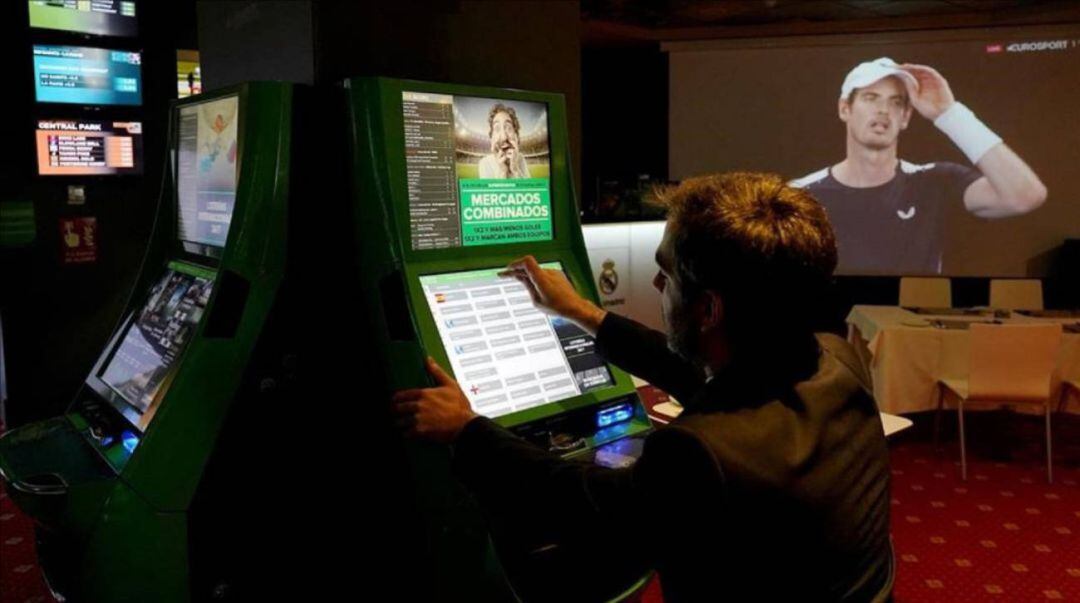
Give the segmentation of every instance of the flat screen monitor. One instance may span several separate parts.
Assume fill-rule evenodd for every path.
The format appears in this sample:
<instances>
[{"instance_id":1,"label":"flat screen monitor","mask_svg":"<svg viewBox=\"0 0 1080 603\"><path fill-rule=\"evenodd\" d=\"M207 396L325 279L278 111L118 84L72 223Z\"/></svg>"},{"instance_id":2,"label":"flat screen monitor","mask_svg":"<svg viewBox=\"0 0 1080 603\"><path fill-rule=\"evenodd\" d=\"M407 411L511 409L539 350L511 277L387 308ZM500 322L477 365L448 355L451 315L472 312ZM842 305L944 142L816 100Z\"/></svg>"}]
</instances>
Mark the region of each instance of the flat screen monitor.
<instances>
[{"instance_id":1,"label":"flat screen monitor","mask_svg":"<svg viewBox=\"0 0 1080 603\"><path fill-rule=\"evenodd\" d=\"M402 95L408 198L412 250L422 250L546 241L553 239L551 205L551 159L547 103L404 91Z\"/></svg>"},{"instance_id":2,"label":"flat screen monitor","mask_svg":"<svg viewBox=\"0 0 1080 603\"><path fill-rule=\"evenodd\" d=\"M68 176L142 174L142 123L78 119L42 119L37 121L36 138L38 173L44 176Z\"/></svg>"},{"instance_id":3,"label":"flat screen monitor","mask_svg":"<svg viewBox=\"0 0 1080 603\"><path fill-rule=\"evenodd\" d=\"M29 0L29 18L31 27L66 31L96 35L132 37L137 35L136 2L123 0Z\"/></svg>"},{"instance_id":4,"label":"flat screen monitor","mask_svg":"<svg viewBox=\"0 0 1080 603\"><path fill-rule=\"evenodd\" d=\"M177 134L176 182L178 205L178 235L187 250L206 255L219 255L226 242L235 202L237 183L239 96L230 96L199 103L179 107Z\"/></svg>"},{"instance_id":5,"label":"flat screen monitor","mask_svg":"<svg viewBox=\"0 0 1080 603\"><path fill-rule=\"evenodd\" d=\"M36 98L38 102L78 104L87 105L138 105L142 104L141 85L141 53L133 51L71 46L33 45L33 56Z\"/></svg>"},{"instance_id":6,"label":"flat screen monitor","mask_svg":"<svg viewBox=\"0 0 1080 603\"><path fill-rule=\"evenodd\" d=\"M100 379L141 415L140 427L145 427L152 412L164 379L190 342L203 316L212 291L213 280L170 268L151 290L143 307L134 315L113 355L99 375Z\"/></svg>"},{"instance_id":7,"label":"flat screen monitor","mask_svg":"<svg viewBox=\"0 0 1080 603\"><path fill-rule=\"evenodd\" d=\"M555 402L614 385L611 370L595 349L595 339L575 324L562 318L546 315L536 307L524 286L513 278L499 276L500 268L420 276L420 283L454 374L476 412L492 418ZM541 265L549 269L562 269L561 264L554 262Z\"/></svg>"}]
</instances>

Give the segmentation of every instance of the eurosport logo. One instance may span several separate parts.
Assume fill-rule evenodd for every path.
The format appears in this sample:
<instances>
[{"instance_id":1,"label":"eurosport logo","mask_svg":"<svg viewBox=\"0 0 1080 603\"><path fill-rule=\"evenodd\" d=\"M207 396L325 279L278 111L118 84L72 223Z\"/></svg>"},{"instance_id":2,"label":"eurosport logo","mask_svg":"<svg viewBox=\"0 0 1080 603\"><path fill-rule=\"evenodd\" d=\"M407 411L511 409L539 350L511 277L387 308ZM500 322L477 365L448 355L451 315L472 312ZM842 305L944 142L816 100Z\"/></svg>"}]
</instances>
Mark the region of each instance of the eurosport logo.
<instances>
[{"instance_id":1,"label":"eurosport logo","mask_svg":"<svg viewBox=\"0 0 1080 603\"><path fill-rule=\"evenodd\" d=\"M985 49L987 54L995 54L1003 52L1012 53L1017 53L1036 52L1065 50L1069 48L1069 40L1043 40L1045 41L1025 42L1019 42L1007 44L996 43L986 45Z\"/></svg>"}]
</instances>

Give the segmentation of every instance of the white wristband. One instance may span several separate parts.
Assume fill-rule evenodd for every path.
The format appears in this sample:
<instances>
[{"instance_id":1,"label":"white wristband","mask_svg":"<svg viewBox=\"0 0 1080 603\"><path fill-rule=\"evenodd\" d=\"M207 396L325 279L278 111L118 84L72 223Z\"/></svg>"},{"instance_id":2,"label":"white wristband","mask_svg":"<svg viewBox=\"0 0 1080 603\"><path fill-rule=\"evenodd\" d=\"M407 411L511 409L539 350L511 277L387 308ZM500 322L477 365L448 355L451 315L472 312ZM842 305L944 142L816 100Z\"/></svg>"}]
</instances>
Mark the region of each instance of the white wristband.
<instances>
[{"instance_id":1,"label":"white wristband","mask_svg":"<svg viewBox=\"0 0 1080 603\"><path fill-rule=\"evenodd\" d=\"M969 159L973 164L977 164L984 154L993 147L1002 142L1002 138L997 135L975 116L973 112L960 102L954 102L950 108L945 111L934 120L934 125L951 139Z\"/></svg>"}]
</instances>

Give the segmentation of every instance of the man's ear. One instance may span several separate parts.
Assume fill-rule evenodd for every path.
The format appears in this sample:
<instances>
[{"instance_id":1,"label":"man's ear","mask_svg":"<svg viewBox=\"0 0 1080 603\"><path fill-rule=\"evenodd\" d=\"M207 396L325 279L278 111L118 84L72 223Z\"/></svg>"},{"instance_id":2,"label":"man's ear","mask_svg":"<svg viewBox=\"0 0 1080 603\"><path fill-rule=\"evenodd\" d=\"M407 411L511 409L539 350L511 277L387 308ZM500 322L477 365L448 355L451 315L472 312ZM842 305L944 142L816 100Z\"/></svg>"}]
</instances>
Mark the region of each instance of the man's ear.
<instances>
[{"instance_id":1,"label":"man's ear","mask_svg":"<svg viewBox=\"0 0 1080 603\"><path fill-rule=\"evenodd\" d=\"M909 100L903 112L903 116L900 125L900 130L906 130L909 124L913 111L913 107Z\"/></svg>"},{"instance_id":2,"label":"man's ear","mask_svg":"<svg viewBox=\"0 0 1080 603\"><path fill-rule=\"evenodd\" d=\"M699 310L699 322L702 332L710 330L721 325L723 321L724 312L722 299L716 292L709 290L705 290L701 296Z\"/></svg>"},{"instance_id":3,"label":"man's ear","mask_svg":"<svg viewBox=\"0 0 1080 603\"><path fill-rule=\"evenodd\" d=\"M841 121L846 123L850 117L851 111L851 107L849 102L845 98L841 98L838 102L838 115Z\"/></svg>"}]
</instances>

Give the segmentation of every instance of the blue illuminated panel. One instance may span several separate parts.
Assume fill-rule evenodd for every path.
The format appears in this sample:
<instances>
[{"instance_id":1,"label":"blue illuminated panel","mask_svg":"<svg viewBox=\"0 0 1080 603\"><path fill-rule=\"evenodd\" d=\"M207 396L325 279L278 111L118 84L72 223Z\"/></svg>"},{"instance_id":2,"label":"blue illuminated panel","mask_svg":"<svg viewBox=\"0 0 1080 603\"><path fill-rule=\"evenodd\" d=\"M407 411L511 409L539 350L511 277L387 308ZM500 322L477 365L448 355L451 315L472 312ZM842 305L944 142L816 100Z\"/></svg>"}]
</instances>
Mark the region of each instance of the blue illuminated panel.
<instances>
[{"instance_id":1,"label":"blue illuminated panel","mask_svg":"<svg viewBox=\"0 0 1080 603\"><path fill-rule=\"evenodd\" d=\"M137 52L84 47L33 45L36 100L42 102L99 105L138 105L142 104L141 91L141 54Z\"/></svg>"},{"instance_id":2,"label":"blue illuminated panel","mask_svg":"<svg viewBox=\"0 0 1080 603\"><path fill-rule=\"evenodd\" d=\"M628 421L633 417L633 406L627 402L610 408L604 409L598 412L596 421L598 430L620 423Z\"/></svg>"}]
</instances>

